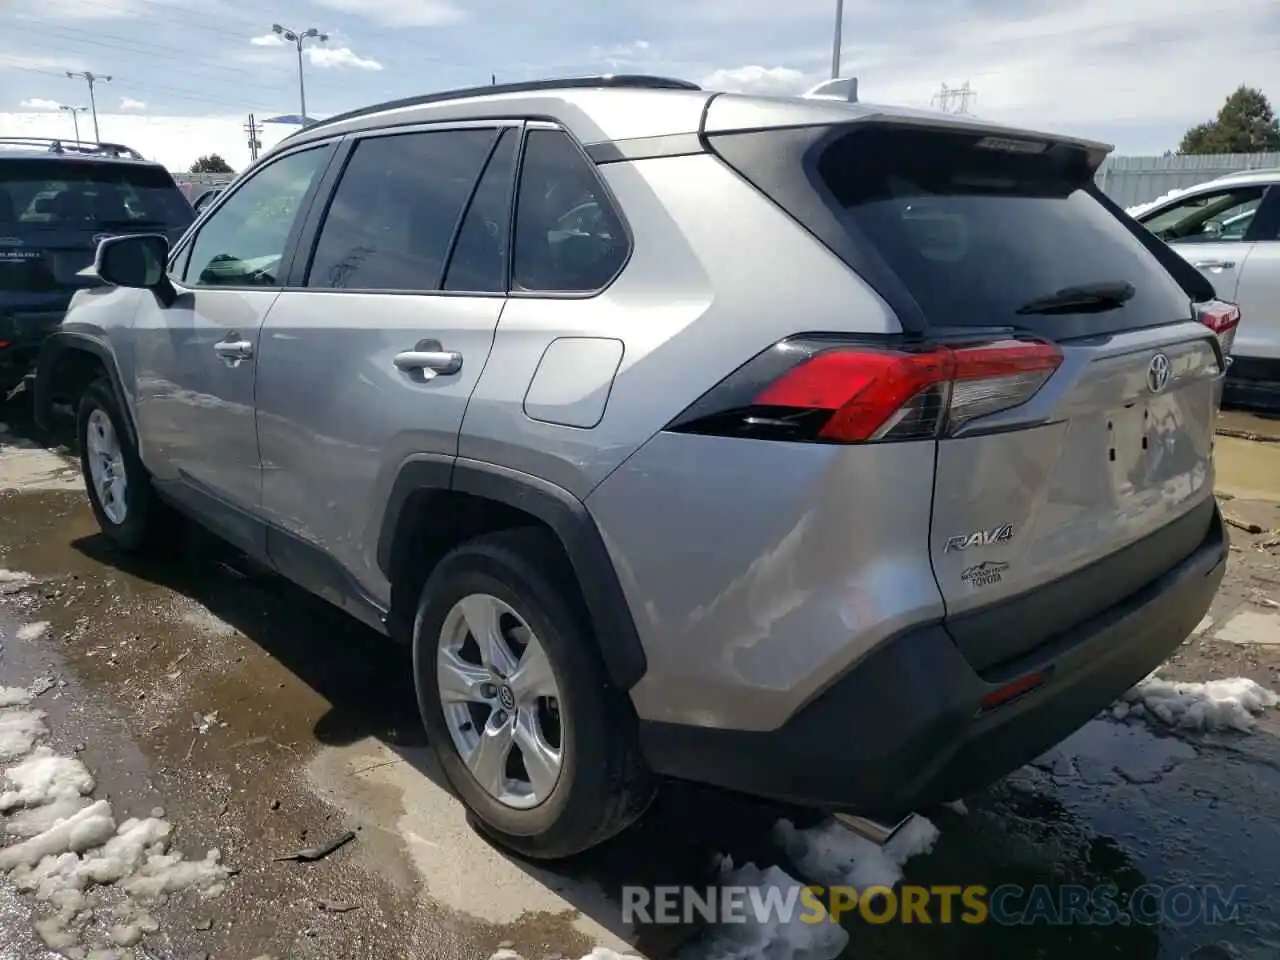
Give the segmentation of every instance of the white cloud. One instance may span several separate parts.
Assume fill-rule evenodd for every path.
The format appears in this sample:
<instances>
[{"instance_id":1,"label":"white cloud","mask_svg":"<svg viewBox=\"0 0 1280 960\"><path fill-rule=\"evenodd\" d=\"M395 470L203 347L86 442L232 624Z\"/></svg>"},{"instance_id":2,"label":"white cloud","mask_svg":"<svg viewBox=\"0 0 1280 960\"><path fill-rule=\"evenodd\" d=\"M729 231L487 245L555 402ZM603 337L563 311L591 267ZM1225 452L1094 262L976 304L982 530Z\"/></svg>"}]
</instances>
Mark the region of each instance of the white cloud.
<instances>
[{"instance_id":1,"label":"white cloud","mask_svg":"<svg viewBox=\"0 0 1280 960\"><path fill-rule=\"evenodd\" d=\"M318 46L306 48L306 54L311 64L322 69L336 68L334 69L348 68L369 71L380 71L384 69L383 65L378 61L359 57L348 47L340 47L336 48Z\"/></svg>"},{"instance_id":2,"label":"white cloud","mask_svg":"<svg viewBox=\"0 0 1280 960\"><path fill-rule=\"evenodd\" d=\"M20 106L27 109L47 111L58 110L60 105L58 101L42 98L30 98L21 102Z\"/></svg>"},{"instance_id":3,"label":"white cloud","mask_svg":"<svg viewBox=\"0 0 1280 960\"><path fill-rule=\"evenodd\" d=\"M282 37L274 33L269 33L252 37L249 42L254 46L263 47L276 47L284 45L285 42Z\"/></svg>"},{"instance_id":4,"label":"white cloud","mask_svg":"<svg viewBox=\"0 0 1280 960\"><path fill-rule=\"evenodd\" d=\"M120 97L120 109L127 110L141 111L146 109L146 103L139 100L127 97Z\"/></svg>"},{"instance_id":5,"label":"white cloud","mask_svg":"<svg viewBox=\"0 0 1280 960\"><path fill-rule=\"evenodd\" d=\"M789 95L803 92L816 81L799 70L784 66L770 67L747 65L741 67L716 70L701 81L700 85L707 89L726 92L772 95Z\"/></svg>"},{"instance_id":6,"label":"white cloud","mask_svg":"<svg viewBox=\"0 0 1280 960\"><path fill-rule=\"evenodd\" d=\"M641 39L609 46L592 46L590 53L591 59L616 60L631 60L651 55L652 45L646 40Z\"/></svg>"},{"instance_id":7,"label":"white cloud","mask_svg":"<svg viewBox=\"0 0 1280 960\"><path fill-rule=\"evenodd\" d=\"M447 0L316 0L320 5L333 10L366 18L382 26L397 27L422 27L447 25L459 23L466 19L466 12Z\"/></svg>"}]
</instances>

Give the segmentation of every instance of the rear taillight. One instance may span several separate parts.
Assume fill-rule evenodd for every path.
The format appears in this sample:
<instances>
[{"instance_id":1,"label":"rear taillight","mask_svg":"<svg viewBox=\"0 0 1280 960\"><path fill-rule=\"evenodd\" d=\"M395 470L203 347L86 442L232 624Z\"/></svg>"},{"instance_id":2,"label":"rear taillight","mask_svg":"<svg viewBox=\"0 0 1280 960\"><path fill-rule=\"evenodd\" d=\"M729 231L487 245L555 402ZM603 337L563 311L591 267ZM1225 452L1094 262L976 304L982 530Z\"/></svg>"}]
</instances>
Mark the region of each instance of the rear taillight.
<instances>
[{"instance_id":1,"label":"rear taillight","mask_svg":"<svg viewBox=\"0 0 1280 960\"><path fill-rule=\"evenodd\" d=\"M1034 396L1063 361L1057 347L1039 341L1007 340L952 346L888 348L834 342L816 337L785 341L745 365L669 425L670 430L769 439L848 443L934 438L952 432L967 421L1021 405Z\"/></svg>"},{"instance_id":2,"label":"rear taillight","mask_svg":"<svg viewBox=\"0 0 1280 960\"><path fill-rule=\"evenodd\" d=\"M1193 305L1198 320L1210 328L1216 334L1222 349L1223 356L1229 358L1233 345L1235 335L1241 319L1241 313L1238 306L1224 301L1215 300Z\"/></svg>"}]
</instances>

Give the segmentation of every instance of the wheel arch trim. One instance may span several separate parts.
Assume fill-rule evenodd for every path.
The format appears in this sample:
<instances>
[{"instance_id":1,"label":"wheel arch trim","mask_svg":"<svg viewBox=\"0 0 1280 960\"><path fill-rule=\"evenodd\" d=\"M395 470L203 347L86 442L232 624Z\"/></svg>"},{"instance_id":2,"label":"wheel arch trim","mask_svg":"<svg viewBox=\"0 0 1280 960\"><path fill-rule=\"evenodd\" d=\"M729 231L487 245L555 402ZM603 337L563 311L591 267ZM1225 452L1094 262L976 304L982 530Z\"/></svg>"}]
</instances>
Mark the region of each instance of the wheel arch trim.
<instances>
[{"instance_id":1,"label":"wheel arch trim","mask_svg":"<svg viewBox=\"0 0 1280 960\"><path fill-rule=\"evenodd\" d=\"M50 431L52 426L53 374L60 360L73 351L91 354L102 363L121 414L128 437L135 450L140 449L131 406L128 402L117 363L110 347L98 338L82 333L66 331L55 331L43 342L37 361L33 400L33 414L37 427L44 432Z\"/></svg>"},{"instance_id":2,"label":"wheel arch trim","mask_svg":"<svg viewBox=\"0 0 1280 960\"><path fill-rule=\"evenodd\" d=\"M596 523L584 503L567 490L540 478L486 462L437 456L415 458L401 465L384 510L377 547L377 562L381 572L391 580L394 573L398 534L408 501L415 494L432 491L462 493L503 504L529 514L544 523L559 540L576 576L604 665L612 683L627 692L645 675L647 663L640 638L611 558Z\"/></svg>"}]
</instances>

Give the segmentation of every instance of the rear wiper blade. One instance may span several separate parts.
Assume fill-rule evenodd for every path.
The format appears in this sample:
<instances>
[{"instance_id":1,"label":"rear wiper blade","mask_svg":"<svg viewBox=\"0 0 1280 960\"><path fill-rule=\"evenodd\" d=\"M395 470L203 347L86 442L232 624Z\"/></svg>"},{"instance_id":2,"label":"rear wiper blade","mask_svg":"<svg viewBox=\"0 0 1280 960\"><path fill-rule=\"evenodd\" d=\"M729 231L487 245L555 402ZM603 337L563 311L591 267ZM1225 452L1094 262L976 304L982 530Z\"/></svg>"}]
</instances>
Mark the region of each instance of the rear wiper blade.
<instances>
[{"instance_id":1,"label":"rear wiper blade","mask_svg":"<svg viewBox=\"0 0 1280 960\"><path fill-rule=\"evenodd\" d=\"M1119 307L1136 295L1136 289L1129 281L1095 283L1063 288L1050 295L1028 301L1015 311L1020 315L1071 312L1099 312Z\"/></svg>"}]
</instances>

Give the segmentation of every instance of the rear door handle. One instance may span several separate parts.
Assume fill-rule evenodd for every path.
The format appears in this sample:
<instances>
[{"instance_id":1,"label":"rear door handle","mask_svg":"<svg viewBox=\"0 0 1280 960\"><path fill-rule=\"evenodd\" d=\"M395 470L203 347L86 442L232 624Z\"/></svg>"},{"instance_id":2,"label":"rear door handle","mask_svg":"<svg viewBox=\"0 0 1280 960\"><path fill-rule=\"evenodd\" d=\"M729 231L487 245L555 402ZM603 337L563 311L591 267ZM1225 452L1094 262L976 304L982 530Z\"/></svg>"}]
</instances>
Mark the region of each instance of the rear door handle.
<instances>
[{"instance_id":1,"label":"rear door handle","mask_svg":"<svg viewBox=\"0 0 1280 960\"><path fill-rule=\"evenodd\" d=\"M230 366L236 366L241 361L253 358L253 347L251 342L246 340L233 340L229 339L214 343L214 350L217 356Z\"/></svg>"},{"instance_id":2,"label":"rear door handle","mask_svg":"<svg viewBox=\"0 0 1280 960\"><path fill-rule=\"evenodd\" d=\"M1207 260L1205 261L1195 261L1192 265L1199 269L1220 270L1231 269L1235 267L1235 262L1228 260Z\"/></svg>"},{"instance_id":3,"label":"rear door handle","mask_svg":"<svg viewBox=\"0 0 1280 960\"><path fill-rule=\"evenodd\" d=\"M444 350L439 342L434 340L422 340L413 349L396 354L393 359L394 365L400 370L419 375L424 379L431 379L439 375L451 375L461 371L464 356L458 352Z\"/></svg>"}]
</instances>

